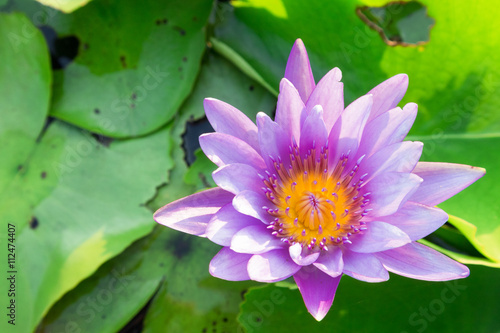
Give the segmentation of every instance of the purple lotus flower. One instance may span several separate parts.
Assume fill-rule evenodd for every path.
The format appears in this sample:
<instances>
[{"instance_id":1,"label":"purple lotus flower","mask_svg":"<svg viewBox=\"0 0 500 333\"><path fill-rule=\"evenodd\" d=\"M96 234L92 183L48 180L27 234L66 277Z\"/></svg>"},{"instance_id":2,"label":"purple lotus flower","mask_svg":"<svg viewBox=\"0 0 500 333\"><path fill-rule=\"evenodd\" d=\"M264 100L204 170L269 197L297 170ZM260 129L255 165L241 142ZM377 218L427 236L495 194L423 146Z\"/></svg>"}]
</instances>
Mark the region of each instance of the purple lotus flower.
<instances>
[{"instance_id":1,"label":"purple lotus flower","mask_svg":"<svg viewBox=\"0 0 500 333\"><path fill-rule=\"evenodd\" d=\"M326 315L333 301L341 276L345 274L362 281L379 282L389 280L388 271L411 278L432 281L442 281L467 277L470 273L467 267L415 241L435 231L448 220L448 214L435 206L457 193L484 175L485 169L458 164L418 162L424 145L420 142L403 141L416 118L417 104L410 103L401 108L397 107L408 87L408 78L404 73L390 78L344 108L343 89L340 69L334 68L315 84L305 47L299 38L293 46L280 87L275 122L263 113L257 114L257 126L237 109L221 101L209 98L204 101L206 115L216 132L202 135L200 141L202 150L219 167L212 175L218 187L194 194L166 205L155 213L154 217L157 222L177 230L209 239L223 247L210 263L209 270L213 276L230 281L249 280L275 282L293 276L309 311L318 322Z\"/></svg>"}]
</instances>

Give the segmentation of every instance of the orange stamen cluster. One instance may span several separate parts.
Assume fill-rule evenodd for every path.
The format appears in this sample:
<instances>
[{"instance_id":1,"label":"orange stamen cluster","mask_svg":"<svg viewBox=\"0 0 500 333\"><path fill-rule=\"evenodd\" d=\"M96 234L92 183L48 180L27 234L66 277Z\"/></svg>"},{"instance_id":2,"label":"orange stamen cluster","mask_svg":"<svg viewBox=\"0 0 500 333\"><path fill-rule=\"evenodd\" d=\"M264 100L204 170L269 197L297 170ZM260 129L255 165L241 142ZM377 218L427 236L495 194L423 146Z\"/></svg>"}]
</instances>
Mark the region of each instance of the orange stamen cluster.
<instances>
[{"instance_id":1,"label":"orange stamen cluster","mask_svg":"<svg viewBox=\"0 0 500 333\"><path fill-rule=\"evenodd\" d=\"M362 217L367 215L370 209L363 209L369 202L369 193L361 194L361 186L366 175L361 176L355 183L353 179L363 158L360 158L351 170L346 170L349 153L342 155L332 170L328 170L328 162L329 154L327 145L318 150L314 147L301 157L298 146L294 143L290 148L290 164L286 168L281 158L274 162L275 173L266 172L266 176L261 177L265 185L263 189L268 199L274 204L276 208L262 207L275 218L268 228L273 230L272 234L289 244L299 243L306 247L310 250L316 248L327 250L329 245L339 245L345 243L350 243L349 237L366 229L365 223L360 221Z\"/></svg>"}]
</instances>

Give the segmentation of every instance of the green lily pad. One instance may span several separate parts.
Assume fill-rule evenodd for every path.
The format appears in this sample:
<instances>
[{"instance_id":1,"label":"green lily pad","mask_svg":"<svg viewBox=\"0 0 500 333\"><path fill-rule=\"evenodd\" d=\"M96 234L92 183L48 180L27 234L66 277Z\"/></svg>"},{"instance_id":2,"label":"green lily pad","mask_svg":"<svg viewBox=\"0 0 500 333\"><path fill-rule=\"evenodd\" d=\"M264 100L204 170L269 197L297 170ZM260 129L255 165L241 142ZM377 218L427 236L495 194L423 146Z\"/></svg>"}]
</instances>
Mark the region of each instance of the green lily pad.
<instances>
[{"instance_id":1,"label":"green lily pad","mask_svg":"<svg viewBox=\"0 0 500 333\"><path fill-rule=\"evenodd\" d=\"M500 15L500 7L482 3L472 3L465 1L421 1L436 24L431 30L429 43L418 46L388 46L376 31L369 28L356 14L356 10L364 6L384 6L387 1L359 1L325 2L320 0L304 1L299 0L275 1L246 0L233 2L234 10L222 10L225 20L215 30L215 37L229 47L250 66L272 87L278 87L279 80L283 76L287 58L293 43L299 37L303 39L309 54L316 80L320 79L330 68L338 67L342 70L346 100L351 101L370 90L375 85L394 74L407 73L410 79L410 85L403 102L415 102L419 104L419 113L412 134L432 134L436 128L446 132L498 132L500 128L500 95L495 93L500 79L500 40L497 35L500 23L496 18Z\"/></svg>"},{"instance_id":2,"label":"green lily pad","mask_svg":"<svg viewBox=\"0 0 500 333\"><path fill-rule=\"evenodd\" d=\"M500 263L492 261L488 259L483 257L473 256L453 251L442 247L432 242L423 239L418 241L419 242L436 250L441 252L450 257L464 264L471 265L481 265L496 268L500 268Z\"/></svg>"},{"instance_id":3,"label":"green lily pad","mask_svg":"<svg viewBox=\"0 0 500 333\"><path fill-rule=\"evenodd\" d=\"M35 0L45 5L63 11L61 12L70 13L82 7L92 0Z\"/></svg>"},{"instance_id":4,"label":"green lily pad","mask_svg":"<svg viewBox=\"0 0 500 333\"><path fill-rule=\"evenodd\" d=\"M237 283L224 281L211 277L208 271L208 263L220 247L205 239L200 239L187 235L183 235L184 242L191 245L191 252L187 252L186 257L172 269L174 274L167 278L150 306L144 324L144 332L172 332L235 331L241 329L235 319L242 291L256 282L243 282ZM180 112L184 116L193 115L186 119L195 119L203 115L202 102L205 97L218 98L238 108L253 120L259 110L271 115L274 111L276 99L257 83L241 73L232 65L225 60L209 52L206 57L199 80L192 94ZM185 182L192 185L197 189L201 189L207 185L212 185L211 172L217 168L203 154L201 150L197 150L196 159L184 175ZM162 205L169 203L168 194L173 186L169 184L159 194L160 201L155 197L155 203ZM186 166L178 164L177 170Z\"/></svg>"},{"instance_id":5,"label":"green lily pad","mask_svg":"<svg viewBox=\"0 0 500 333\"><path fill-rule=\"evenodd\" d=\"M74 36L79 42L76 58L65 68L54 72L54 94L51 111L52 116L99 134L119 138L144 135L160 128L172 118L190 92L200 68L200 61L205 48L205 26L212 7L211 1L198 0L192 1L171 1L167 2L131 0L111 3L101 0L95 0L71 14L63 14L52 9L20 1L13 4L12 9L24 9L38 25L49 25L55 29L59 38Z\"/></svg>"},{"instance_id":6,"label":"green lily pad","mask_svg":"<svg viewBox=\"0 0 500 333\"><path fill-rule=\"evenodd\" d=\"M500 286L497 282L500 277L500 270L479 266L470 266L471 272L469 278L445 282L431 282L414 280L391 274L390 280L382 283L367 283L358 281L346 276L342 278L330 311L321 322L317 322L307 311L298 289L279 288L273 285L252 289L245 295L245 300L242 304L239 320L247 333L260 332L268 332L277 333L294 331L305 332L401 332L496 332L498 328L498 297ZM472 306L479 303L482 306Z\"/></svg>"},{"instance_id":7,"label":"green lily pad","mask_svg":"<svg viewBox=\"0 0 500 333\"><path fill-rule=\"evenodd\" d=\"M19 306L23 297L20 293L29 294L29 289L23 289L22 279L24 275L21 270L26 268L21 260L18 236L23 226L31 220L30 211L30 203L38 202L36 195L50 193L54 183L49 180L42 179L42 170L32 171L32 178L22 178L25 187L29 186L36 190L26 192L24 197L17 191L21 173L25 173L26 161L30 158L38 136L43 127L49 104L51 79L50 66L46 44L41 34L22 13L10 14L0 13L0 57L2 61L0 68L0 115L2 120L0 126L0 144L2 148L2 157L0 161L0 218L2 222L1 243L5 245L5 252L9 247L9 267L5 261L4 269L15 275L14 290L10 292L10 282L5 278L1 280L0 287L7 292L1 298L8 306L14 300L17 306L16 318L6 317L1 321L0 330L6 332L15 327L23 326L19 319L23 315L32 315L26 306ZM11 235L6 234L8 230L13 231ZM29 317L22 319L28 323ZM47 151L48 156L52 155L51 151ZM16 319L9 324L8 320Z\"/></svg>"},{"instance_id":8,"label":"green lily pad","mask_svg":"<svg viewBox=\"0 0 500 333\"><path fill-rule=\"evenodd\" d=\"M178 330L189 332L192 327L212 329L214 319L217 327L232 328L237 327L236 318L238 304L241 300L241 291L255 282L235 284L213 278L208 272L208 264L220 247L207 240L184 234L159 226L152 234L134 244L119 256L105 263L98 271L67 294L53 307L41 324L40 332L64 331L67 327L84 331L118 331L140 310L157 291L154 301L150 304L144 330L164 331L169 332ZM168 133L168 147L158 154L169 155L174 165L154 199L147 203L152 211L168 203L206 187L196 173L203 172L209 178L211 173L203 168L215 169L215 164L207 165L200 154L190 169L185 162L182 147L182 135L187 121L202 118L204 114L202 102L204 97L217 97L233 103L254 119L258 110L272 111L275 99L255 82L238 72L236 68L218 56L208 51L195 90L178 114L177 118L164 129ZM128 284L118 292L110 286L118 280ZM114 309L112 313L100 309L105 306ZM184 183L184 179L189 179L189 184Z\"/></svg>"},{"instance_id":9,"label":"green lily pad","mask_svg":"<svg viewBox=\"0 0 500 333\"><path fill-rule=\"evenodd\" d=\"M239 328L236 318L239 304L242 300L242 295L248 288L257 284L253 281L233 282L224 281L211 276L208 271L208 263L221 247L205 239L197 238L190 235L182 234L169 230L163 230L163 233L172 235L165 243L173 246L177 259L164 271L165 279L162 286L150 305L144 323L144 332L191 332L216 331L221 332L225 331L234 332ZM161 256L167 261L172 254Z\"/></svg>"},{"instance_id":10,"label":"green lily pad","mask_svg":"<svg viewBox=\"0 0 500 333\"><path fill-rule=\"evenodd\" d=\"M10 243L15 245L15 262L10 269L15 272L17 312L16 327L20 332L32 331L53 303L83 279L91 274L105 261L119 253L133 241L149 232L153 226L150 211L140 206L155 194L155 185L161 183L169 166L168 158L165 154L167 139L165 131L133 141L113 142L109 149L100 144L88 133L57 121L47 124L47 128L42 131L48 109L50 94L50 74L48 54L43 37L22 14L0 14L0 23L3 33L0 39L0 53L5 65L0 68L3 90L0 96L0 114L5 125L0 128L0 141L5 150L0 167L0 219L13 226L16 235ZM3 332L12 328L5 319L0 325ZM7 279L2 279L1 288L8 291ZM155 160L154 164L143 165L142 160ZM7 235L2 233L5 245Z\"/></svg>"},{"instance_id":11,"label":"green lily pad","mask_svg":"<svg viewBox=\"0 0 500 333\"><path fill-rule=\"evenodd\" d=\"M73 288L83 279L92 274L101 264L123 251L130 243L151 231L154 224L149 210L141 206L155 194L155 187L164 181L169 164L166 154L167 133L163 131L144 138L122 142L114 142L107 148L96 142L92 136L63 123L54 122L49 127L27 161L2 196L0 211L2 219L14 225L16 229L16 246L19 275L17 281L19 309L19 317L24 318L17 323L21 331L32 331L49 309L60 297ZM146 160L156 162L144 164Z\"/></svg>"},{"instance_id":12,"label":"green lily pad","mask_svg":"<svg viewBox=\"0 0 500 333\"><path fill-rule=\"evenodd\" d=\"M0 144L2 148L2 157L0 161L0 193L4 192L25 161L29 156L43 125L48 112L50 98L51 74L47 48L42 35L30 22L24 15L19 13L11 14L0 13L0 59L2 59L2 66L0 66L0 95L2 120L0 124ZM17 136L17 140L11 139Z\"/></svg>"}]
</instances>

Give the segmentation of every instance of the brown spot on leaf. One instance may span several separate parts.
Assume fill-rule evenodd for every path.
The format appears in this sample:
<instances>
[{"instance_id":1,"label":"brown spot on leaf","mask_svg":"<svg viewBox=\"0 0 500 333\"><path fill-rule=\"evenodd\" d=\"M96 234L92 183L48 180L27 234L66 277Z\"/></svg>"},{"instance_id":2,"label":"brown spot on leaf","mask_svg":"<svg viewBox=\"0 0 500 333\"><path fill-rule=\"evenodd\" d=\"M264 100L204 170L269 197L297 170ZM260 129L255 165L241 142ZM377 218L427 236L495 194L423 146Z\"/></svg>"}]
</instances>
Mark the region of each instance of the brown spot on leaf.
<instances>
[{"instance_id":1,"label":"brown spot on leaf","mask_svg":"<svg viewBox=\"0 0 500 333\"><path fill-rule=\"evenodd\" d=\"M47 175L46 171L43 171L41 174L41 178L44 179L45 179Z\"/></svg>"},{"instance_id":2,"label":"brown spot on leaf","mask_svg":"<svg viewBox=\"0 0 500 333\"><path fill-rule=\"evenodd\" d=\"M127 68L126 57L123 55L120 56L120 61L123 68Z\"/></svg>"},{"instance_id":3,"label":"brown spot on leaf","mask_svg":"<svg viewBox=\"0 0 500 333\"><path fill-rule=\"evenodd\" d=\"M100 110L97 108L95 108L94 111L95 114L100 114Z\"/></svg>"},{"instance_id":4,"label":"brown spot on leaf","mask_svg":"<svg viewBox=\"0 0 500 333\"><path fill-rule=\"evenodd\" d=\"M182 61L185 62L187 62L187 57L183 57Z\"/></svg>"},{"instance_id":5,"label":"brown spot on leaf","mask_svg":"<svg viewBox=\"0 0 500 333\"><path fill-rule=\"evenodd\" d=\"M155 24L159 26L160 25L166 25L168 22L169 21L165 18L161 19L157 19L155 22Z\"/></svg>"},{"instance_id":6,"label":"brown spot on leaf","mask_svg":"<svg viewBox=\"0 0 500 333\"><path fill-rule=\"evenodd\" d=\"M250 85L249 88L250 91L253 91L254 90L254 86L252 85Z\"/></svg>"},{"instance_id":7,"label":"brown spot on leaf","mask_svg":"<svg viewBox=\"0 0 500 333\"><path fill-rule=\"evenodd\" d=\"M135 100L137 97L135 93L132 93L131 98L133 100Z\"/></svg>"},{"instance_id":8,"label":"brown spot on leaf","mask_svg":"<svg viewBox=\"0 0 500 333\"><path fill-rule=\"evenodd\" d=\"M36 229L39 225L38 219L34 216L33 216L30 221L29 224L31 229Z\"/></svg>"},{"instance_id":9,"label":"brown spot on leaf","mask_svg":"<svg viewBox=\"0 0 500 333\"><path fill-rule=\"evenodd\" d=\"M181 36L185 36L186 35L186 31L182 28L178 26L174 26L173 28L178 31Z\"/></svg>"},{"instance_id":10,"label":"brown spot on leaf","mask_svg":"<svg viewBox=\"0 0 500 333\"><path fill-rule=\"evenodd\" d=\"M173 251L171 252L179 259L183 258L184 256L188 255L192 248L192 237L187 237L191 235L183 234L178 234L173 240L169 240L166 246L169 251Z\"/></svg>"}]
</instances>

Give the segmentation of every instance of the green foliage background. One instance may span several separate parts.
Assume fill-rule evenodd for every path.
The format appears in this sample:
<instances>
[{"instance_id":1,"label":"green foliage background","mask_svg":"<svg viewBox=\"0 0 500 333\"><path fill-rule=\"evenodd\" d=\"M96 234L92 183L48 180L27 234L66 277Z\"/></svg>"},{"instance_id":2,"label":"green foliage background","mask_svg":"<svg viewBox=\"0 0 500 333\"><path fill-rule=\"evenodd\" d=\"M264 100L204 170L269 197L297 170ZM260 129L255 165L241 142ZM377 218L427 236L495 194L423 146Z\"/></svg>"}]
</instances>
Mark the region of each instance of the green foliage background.
<instances>
[{"instance_id":1,"label":"green foliage background","mask_svg":"<svg viewBox=\"0 0 500 333\"><path fill-rule=\"evenodd\" d=\"M500 186L500 67L500 9L486 1L422 1L406 7L397 4L380 10L388 1L368 0L319 1L283 0L212 1L206 0L124 0L62 1L0 0L0 246L7 257L7 224L16 226L16 326L10 325L4 313L0 325L1 332L249 332L322 331L333 329L337 332L450 332L463 331L496 332L500 330L498 295L500 291ZM210 277L207 264L219 247L208 241L154 225L151 212L169 202L212 185L213 164L197 149L197 129L205 127L202 98L215 97L234 105L253 119L259 110L273 115L278 87L294 39L302 38L307 48L316 81L332 67L342 68L346 102L350 102L390 76L406 72L410 78L410 86L402 103L417 102L420 111L409 138L425 142L423 160L469 164L487 168L486 177L440 206L450 214L449 223L422 242L470 266L471 277L456 283L430 283L393 276L384 284L367 284L344 277L329 315L319 324L310 317L294 284L285 282L265 286L251 281L235 283ZM0 280L0 305L6 314L8 282L6 273ZM68 53L68 44L77 40L73 55ZM380 27L379 32L368 26L367 18ZM9 270L5 258L1 272Z\"/></svg>"}]
</instances>

